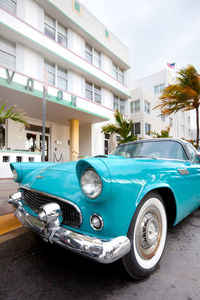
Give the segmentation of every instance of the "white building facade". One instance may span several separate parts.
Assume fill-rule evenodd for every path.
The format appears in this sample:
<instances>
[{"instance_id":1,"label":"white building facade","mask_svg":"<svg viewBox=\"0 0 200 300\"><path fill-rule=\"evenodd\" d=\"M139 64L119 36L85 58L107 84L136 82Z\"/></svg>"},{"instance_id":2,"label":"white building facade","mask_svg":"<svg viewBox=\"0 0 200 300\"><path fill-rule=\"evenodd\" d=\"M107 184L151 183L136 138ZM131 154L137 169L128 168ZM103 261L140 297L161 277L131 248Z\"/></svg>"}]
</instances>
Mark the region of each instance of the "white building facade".
<instances>
[{"instance_id":1,"label":"white building facade","mask_svg":"<svg viewBox=\"0 0 200 300\"><path fill-rule=\"evenodd\" d=\"M191 127L191 113L179 111L178 113L167 116L162 115L160 109L154 109L157 104L163 90L167 86L175 83L175 76L174 72L169 69L164 69L150 75L143 77L134 82L132 88L131 93L132 97L130 101L130 117L134 123L134 128L133 130L134 134L138 136L138 138L147 138L152 137L152 132L161 133L161 130L165 130L170 126L170 136L177 138L183 138L189 140L193 138Z\"/></svg>"},{"instance_id":2,"label":"white building facade","mask_svg":"<svg viewBox=\"0 0 200 300\"><path fill-rule=\"evenodd\" d=\"M42 133L42 105L44 80L48 81L48 93L46 97L46 112L45 157L46 161L64 161L75 160L80 156L100 154L107 152L107 142L101 131L104 122L113 121L114 111L118 108L122 113L127 114L129 109L127 101L130 97L127 85L129 65L129 55L127 47L123 44L79 2L75 0L64 1L60 0L0 0L0 99L1 103L7 103L7 108L13 105L26 112L28 127L10 120L0 125L0 163L14 161L38 161L38 153L41 149Z\"/></svg>"}]
</instances>

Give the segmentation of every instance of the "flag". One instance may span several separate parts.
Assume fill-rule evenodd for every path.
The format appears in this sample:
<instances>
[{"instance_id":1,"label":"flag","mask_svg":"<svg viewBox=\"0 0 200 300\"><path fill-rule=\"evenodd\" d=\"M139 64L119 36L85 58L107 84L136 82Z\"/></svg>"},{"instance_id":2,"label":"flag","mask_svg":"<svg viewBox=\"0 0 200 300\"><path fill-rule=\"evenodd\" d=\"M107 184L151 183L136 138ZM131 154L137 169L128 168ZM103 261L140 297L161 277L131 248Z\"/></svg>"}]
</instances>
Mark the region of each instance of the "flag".
<instances>
[{"instance_id":1,"label":"flag","mask_svg":"<svg viewBox=\"0 0 200 300\"><path fill-rule=\"evenodd\" d=\"M167 63L167 66L170 68L175 68L175 63Z\"/></svg>"}]
</instances>

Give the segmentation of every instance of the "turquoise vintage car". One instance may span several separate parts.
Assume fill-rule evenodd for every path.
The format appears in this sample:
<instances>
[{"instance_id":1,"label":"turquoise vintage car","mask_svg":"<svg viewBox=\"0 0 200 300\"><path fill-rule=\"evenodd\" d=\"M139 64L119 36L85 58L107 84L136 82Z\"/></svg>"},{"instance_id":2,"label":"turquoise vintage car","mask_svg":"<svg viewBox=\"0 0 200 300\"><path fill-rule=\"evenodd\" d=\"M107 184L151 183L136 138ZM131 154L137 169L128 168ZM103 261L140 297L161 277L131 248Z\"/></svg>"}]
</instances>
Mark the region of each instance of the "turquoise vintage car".
<instances>
[{"instance_id":1,"label":"turquoise vintage car","mask_svg":"<svg viewBox=\"0 0 200 300\"><path fill-rule=\"evenodd\" d=\"M112 155L102 155L73 162L59 164L53 163L10 163L14 178L20 185L19 191L11 195L9 202L16 208L15 214L21 223L41 236L44 240L57 244L102 263L110 263L121 258L128 273L135 279L139 279L148 275L154 271L164 251L167 231L167 226L175 225L200 205L200 162L199 155L195 149L190 143L176 139L148 139L120 145Z\"/></svg>"}]
</instances>

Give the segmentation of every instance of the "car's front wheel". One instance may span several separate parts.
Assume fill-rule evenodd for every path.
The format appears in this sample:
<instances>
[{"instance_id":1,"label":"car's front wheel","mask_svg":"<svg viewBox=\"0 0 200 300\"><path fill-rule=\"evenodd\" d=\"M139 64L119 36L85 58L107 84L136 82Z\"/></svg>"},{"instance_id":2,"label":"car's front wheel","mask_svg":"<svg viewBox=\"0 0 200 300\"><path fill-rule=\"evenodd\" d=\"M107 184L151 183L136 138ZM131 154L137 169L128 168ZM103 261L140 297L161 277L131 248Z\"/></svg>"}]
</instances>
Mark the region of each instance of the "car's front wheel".
<instances>
[{"instance_id":1,"label":"car's front wheel","mask_svg":"<svg viewBox=\"0 0 200 300\"><path fill-rule=\"evenodd\" d=\"M167 220L165 208L162 199L159 194L155 192L151 192L144 197L138 206L131 222L128 233L128 236L131 242L131 249L129 253L123 258L123 263L128 273L135 279L140 279L151 274L155 270L158 263L163 253L165 246L167 230Z\"/></svg>"}]
</instances>

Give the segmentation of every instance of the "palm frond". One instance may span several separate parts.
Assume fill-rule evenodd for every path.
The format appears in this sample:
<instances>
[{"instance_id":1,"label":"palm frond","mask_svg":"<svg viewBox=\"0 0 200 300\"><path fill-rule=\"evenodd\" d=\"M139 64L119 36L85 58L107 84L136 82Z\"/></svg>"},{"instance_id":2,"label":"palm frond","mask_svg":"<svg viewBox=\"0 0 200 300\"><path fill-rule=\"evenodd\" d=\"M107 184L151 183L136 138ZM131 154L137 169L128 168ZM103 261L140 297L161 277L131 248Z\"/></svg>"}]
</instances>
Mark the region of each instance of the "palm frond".
<instances>
[{"instance_id":1,"label":"palm frond","mask_svg":"<svg viewBox=\"0 0 200 300\"><path fill-rule=\"evenodd\" d=\"M0 106L0 121L1 123L5 121L4 120L8 119L28 125L28 124L25 118L25 113L23 112L19 112L17 111L15 106L10 107L7 111L6 109L6 105L5 103Z\"/></svg>"},{"instance_id":2,"label":"palm frond","mask_svg":"<svg viewBox=\"0 0 200 300\"><path fill-rule=\"evenodd\" d=\"M116 124L109 124L102 127L102 132L105 134L110 134L114 133L118 134L121 138L120 144L121 143L123 143L135 140L138 137L135 137L132 133L133 125L133 121L131 120L126 120L121 113L117 110L116 111L114 115Z\"/></svg>"},{"instance_id":3,"label":"palm frond","mask_svg":"<svg viewBox=\"0 0 200 300\"><path fill-rule=\"evenodd\" d=\"M200 104L200 76L194 66L188 65L187 67L179 70L177 80L177 84L170 85L165 88L160 98L158 103L154 109L159 108L163 114L169 115L175 113L176 113L180 110L187 111L195 109L197 114ZM199 128L196 129L199 131ZM198 121L197 126L198 128ZM197 142L198 145L198 139Z\"/></svg>"}]
</instances>

